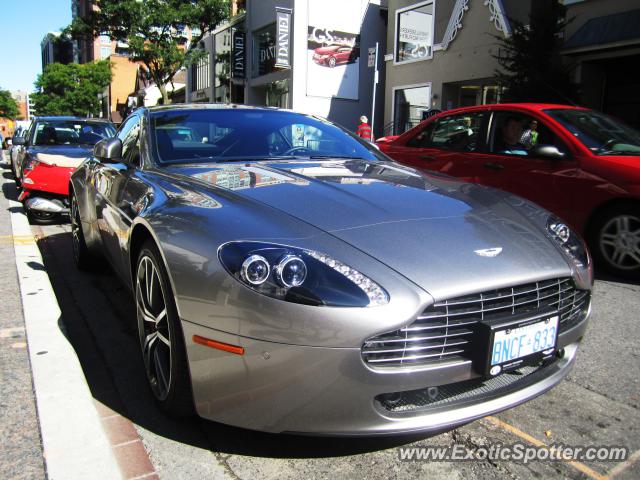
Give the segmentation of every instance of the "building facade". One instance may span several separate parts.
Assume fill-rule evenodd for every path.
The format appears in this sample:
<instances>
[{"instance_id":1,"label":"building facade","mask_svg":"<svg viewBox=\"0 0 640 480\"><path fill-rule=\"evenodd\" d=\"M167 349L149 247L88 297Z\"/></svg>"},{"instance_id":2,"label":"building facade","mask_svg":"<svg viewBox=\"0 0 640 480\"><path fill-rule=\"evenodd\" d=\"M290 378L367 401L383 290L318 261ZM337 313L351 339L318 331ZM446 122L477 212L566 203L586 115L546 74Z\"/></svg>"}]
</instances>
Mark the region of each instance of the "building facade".
<instances>
[{"instance_id":1,"label":"building facade","mask_svg":"<svg viewBox=\"0 0 640 480\"><path fill-rule=\"evenodd\" d=\"M50 32L46 34L41 42L41 50L42 70L43 72L46 66L52 63L58 63L67 64L73 62L73 43L70 39L61 37L60 32Z\"/></svg>"},{"instance_id":2,"label":"building facade","mask_svg":"<svg viewBox=\"0 0 640 480\"><path fill-rule=\"evenodd\" d=\"M93 61L106 59L113 54L124 55L128 55L128 44L112 40L109 36L102 35L98 37L88 37L81 39L75 41L73 45L73 61L76 63L88 63ZM93 6L90 0L72 0L71 4L72 12L72 19L80 18L87 19Z\"/></svg>"},{"instance_id":3,"label":"building facade","mask_svg":"<svg viewBox=\"0 0 640 480\"><path fill-rule=\"evenodd\" d=\"M386 66L385 123L385 134L400 134L420 122L431 109L442 110L465 106L500 102L500 90L494 77L499 64L496 58L500 53L496 37L505 37L511 34L510 18L527 23L531 7L531 0L389 0L389 17L385 61Z\"/></svg>"},{"instance_id":4,"label":"building facade","mask_svg":"<svg viewBox=\"0 0 640 480\"><path fill-rule=\"evenodd\" d=\"M386 30L386 8L380 0L248 0L244 2L234 2L233 9L237 14L205 38L198 47L205 53L200 61L190 67L188 72L186 100L190 102L226 102L286 108L327 118L354 131L361 115L376 119L375 129L381 132L384 90L384 76L382 71L377 75L375 116L373 108L373 96L375 73L375 45L382 51ZM382 63L382 55L378 54L378 71Z\"/></svg>"},{"instance_id":5,"label":"building facade","mask_svg":"<svg viewBox=\"0 0 640 480\"><path fill-rule=\"evenodd\" d=\"M581 86L581 104L596 109L620 118L640 130L640 78L635 71L640 63L640 0L618 0L614 2L605 0L565 0L568 9L567 16L573 19L565 29L565 42L563 52L566 62L575 68L575 81Z\"/></svg>"}]
</instances>

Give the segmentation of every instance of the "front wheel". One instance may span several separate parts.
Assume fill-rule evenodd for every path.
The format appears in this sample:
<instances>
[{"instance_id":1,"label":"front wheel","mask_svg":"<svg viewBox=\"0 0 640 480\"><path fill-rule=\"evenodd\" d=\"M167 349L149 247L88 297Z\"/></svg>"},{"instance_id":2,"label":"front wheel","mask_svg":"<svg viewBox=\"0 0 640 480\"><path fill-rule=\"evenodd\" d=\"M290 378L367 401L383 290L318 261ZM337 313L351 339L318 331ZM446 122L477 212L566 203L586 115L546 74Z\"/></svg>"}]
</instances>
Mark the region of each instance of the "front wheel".
<instances>
[{"instance_id":1,"label":"front wheel","mask_svg":"<svg viewBox=\"0 0 640 480\"><path fill-rule=\"evenodd\" d=\"M50 212L46 212L34 210L28 210L28 215L31 220L34 224L46 225L54 223L58 220L60 214Z\"/></svg>"},{"instance_id":2,"label":"front wheel","mask_svg":"<svg viewBox=\"0 0 640 480\"><path fill-rule=\"evenodd\" d=\"M139 337L146 374L152 392L161 408L170 415L177 417L184 417L193 413L193 403L190 379L182 331L169 281L157 246L151 242L146 242L140 251L136 265L135 286L135 297Z\"/></svg>"},{"instance_id":3,"label":"front wheel","mask_svg":"<svg viewBox=\"0 0 640 480\"><path fill-rule=\"evenodd\" d=\"M328 65L331 69L332 68L336 66L336 61L335 57L330 57L328 61Z\"/></svg>"},{"instance_id":4,"label":"front wheel","mask_svg":"<svg viewBox=\"0 0 640 480\"><path fill-rule=\"evenodd\" d=\"M613 274L626 278L640 279L640 206L633 204L614 206L606 210L595 219L591 232L590 241L596 265L600 265Z\"/></svg>"},{"instance_id":5,"label":"front wheel","mask_svg":"<svg viewBox=\"0 0 640 480\"><path fill-rule=\"evenodd\" d=\"M93 270L96 264L95 259L90 253L86 244L85 238L81 222L77 199L74 193L72 197L70 215L72 239L72 247L74 262L78 269L88 271Z\"/></svg>"}]
</instances>

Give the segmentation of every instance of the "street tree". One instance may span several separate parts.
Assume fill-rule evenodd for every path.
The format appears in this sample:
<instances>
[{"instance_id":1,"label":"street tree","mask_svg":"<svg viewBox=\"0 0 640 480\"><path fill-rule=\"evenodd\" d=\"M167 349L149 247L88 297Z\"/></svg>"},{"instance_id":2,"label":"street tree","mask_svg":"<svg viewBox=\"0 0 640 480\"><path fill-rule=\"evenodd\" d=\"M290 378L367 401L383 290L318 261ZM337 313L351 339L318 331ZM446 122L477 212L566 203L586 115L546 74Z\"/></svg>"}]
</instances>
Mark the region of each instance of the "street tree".
<instances>
[{"instance_id":1,"label":"street tree","mask_svg":"<svg viewBox=\"0 0 640 480\"><path fill-rule=\"evenodd\" d=\"M16 119L19 115L19 109L17 104L15 100L9 91L0 89L0 117L11 119Z\"/></svg>"},{"instance_id":2,"label":"street tree","mask_svg":"<svg viewBox=\"0 0 640 480\"><path fill-rule=\"evenodd\" d=\"M500 49L496 58L500 67L496 72L498 83L505 88L502 100L510 102L573 103L578 95L577 85L571 81L571 66L564 63L560 53L562 46L564 29L569 22L566 18L566 7L557 0L543 0L533 9L528 26L511 18L512 33L508 37L496 36Z\"/></svg>"},{"instance_id":3,"label":"street tree","mask_svg":"<svg viewBox=\"0 0 640 480\"><path fill-rule=\"evenodd\" d=\"M87 18L77 18L67 30L76 38L95 38L100 35L107 35L113 39L127 44L131 60L141 62L145 66L149 76L161 91L163 104L171 103L166 87L167 83L173 85L173 78L180 69L191 64L201 58L204 53L200 49L188 47L199 43L205 34L209 33L221 22L228 18L230 7L229 0L90 0L92 7Z\"/></svg>"},{"instance_id":4,"label":"street tree","mask_svg":"<svg viewBox=\"0 0 640 480\"><path fill-rule=\"evenodd\" d=\"M35 109L39 115L58 115L97 116L100 112L100 101L99 96L109 84L112 76L109 62L105 60L99 62L83 64L66 64L54 63L46 66L44 72L38 76L35 85L38 91L32 95Z\"/></svg>"}]
</instances>

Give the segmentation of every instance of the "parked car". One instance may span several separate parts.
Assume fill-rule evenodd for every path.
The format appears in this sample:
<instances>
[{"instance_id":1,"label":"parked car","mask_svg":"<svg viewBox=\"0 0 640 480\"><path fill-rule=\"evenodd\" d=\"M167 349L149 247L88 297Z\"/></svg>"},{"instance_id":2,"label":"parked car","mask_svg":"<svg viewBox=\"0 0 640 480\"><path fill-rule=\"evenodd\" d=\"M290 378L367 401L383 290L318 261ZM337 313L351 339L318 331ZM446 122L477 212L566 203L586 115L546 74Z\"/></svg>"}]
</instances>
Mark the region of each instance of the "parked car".
<instances>
[{"instance_id":1,"label":"parked car","mask_svg":"<svg viewBox=\"0 0 640 480\"><path fill-rule=\"evenodd\" d=\"M316 48L313 55L313 60L316 64L333 68L337 65L353 63L355 62L358 56L358 50L348 46L333 45L329 46Z\"/></svg>"},{"instance_id":2,"label":"parked car","mask_svg":"<svg viewBox=\"0 0 640 480\"><path fill-rule=\"evenodd\" d=\"M400 136L379 139L378 144L382 151L401 163L421 169L442 172L464 180L502 189L533 201L564 219L577 231L585 236L598 266L620 276L640 278L640 133L615 119L592 110L562 105L524 104L500 104L465 108L448 111L428 119ZM510 146L505 143L505 135L517 141ZM532 122L536 133L531 134Z\"/></svg>"},{"instance_id":3,"label":"parked car","mask_svg":"<svg viewBox=\"0 0 640 480\"><path fill-rule=\"evenodd\" d=\"M427 175L391 161L374 147L328 121L290 111L237 106L177 105L137 109L122 125L115 139L98 142L92 155L72 174L70 195L74 260L79 268L92 268L94 255L104 256L133 293L142 356L151 390L162 408L177 416L193 412L219 422L257 430L339 434L388 434L412 431L436 432L533 399L559 382L571 369L589 317L592 274L589 256L579 236L550 213L510 194L437 175ZM192 130L213 140L173 140L167 126ZM307 146L294 144L297 130L304 128Z\"/></svg>"},{"instance_id":4,"label":"parked car","mask_svg":"<svg viewBox=\"0 0 640 480\"><path fill-rule=\"evenodd\" d=\"M40 223L49 223L55 220L57 216L68 211L69 180L72 173L91 152L93 146L100 140L114 136L116 131L111 123L103 120L69 117L42 117L35 120L25 137L16 138L15 144L22 147L16 151L14 168L17 182L23 188L18 200L23 201L28 213L33 220Z\"/></svg>"},{"instance_id":5,"label":"parked car","mask_svg":"<svg viewBox=\"0 0 640 480\"><path fill-rule=\"evenodd\" d=\"M19 125L14 132L9 149L8 153L10 168L15 178L16 175L15 165L19 150L21 149L21 145L15 145L13 141L17 138L21 138L25 136L28 129L28 127L26 128ZM18 181L16 178L16 182Z\"/></svg>"}]
</instances>

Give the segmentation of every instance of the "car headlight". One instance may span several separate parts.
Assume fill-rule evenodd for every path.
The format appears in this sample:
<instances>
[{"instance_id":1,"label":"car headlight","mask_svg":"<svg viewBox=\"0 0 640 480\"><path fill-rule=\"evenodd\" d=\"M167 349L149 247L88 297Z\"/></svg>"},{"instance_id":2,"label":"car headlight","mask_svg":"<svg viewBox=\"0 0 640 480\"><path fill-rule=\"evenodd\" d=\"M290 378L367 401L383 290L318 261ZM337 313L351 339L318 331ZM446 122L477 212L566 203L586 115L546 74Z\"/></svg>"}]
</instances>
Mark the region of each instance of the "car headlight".
<instances>
[{"instance_id":1,"label":"car headlight","mask_svg":"<svg viewBox=\"0 0 640 480\"><path fill-rule=\"evenodd\" d=\"M562 248L576 263L578 267L586 267L589 263L589 258L587 250L583 241L571 228L558 218L554 216L550 216L547 221L547 234L558 243Z\"/></svg>"},{"instance_id":2,"label":"car headlight","mask_svg":"<svg viewBox=\"0 0 640 480\"><path fill-rule=\"evenodd\" d=\"M219 248L219 259L228 273L249 288L259 293L285 301L309 305L347 307L370 307L383 305L389 302L389 296L383 288L362 273L323 253L299 248L260 242L228 242Z\"/></svg>"}]
</instances>

